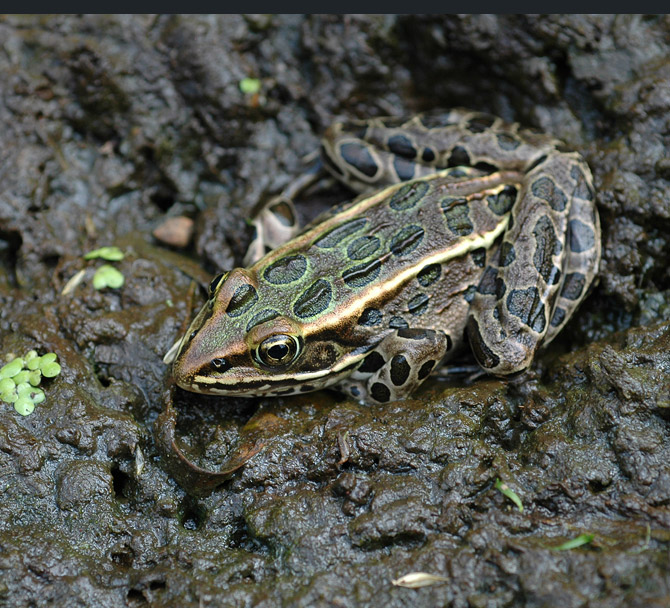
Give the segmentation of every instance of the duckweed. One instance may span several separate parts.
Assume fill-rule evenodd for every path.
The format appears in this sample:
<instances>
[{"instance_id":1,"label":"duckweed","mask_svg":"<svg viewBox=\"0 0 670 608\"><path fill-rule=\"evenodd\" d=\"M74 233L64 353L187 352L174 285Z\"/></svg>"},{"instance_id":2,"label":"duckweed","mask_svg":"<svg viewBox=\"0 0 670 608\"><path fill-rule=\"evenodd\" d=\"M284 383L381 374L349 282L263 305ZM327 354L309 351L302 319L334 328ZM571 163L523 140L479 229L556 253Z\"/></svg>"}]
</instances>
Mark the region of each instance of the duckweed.
<instances>
[{"instance_id":1,"label":"duckweed","mask_svg":"<svg viewBox=\"0 0 670 608\"><path fill-rule=\"evenodd\" d=\"M7 403L13 404L15 410L21 415L26 416L32 413L37 405L43 402L47 398L44 392L39 386L43 377L50 378L57 376L61 370L56 353L47 353L40 357L36 351L31 350L23 357L16 357L0 368L0 400Z\"/></svg>"}]
</instances>

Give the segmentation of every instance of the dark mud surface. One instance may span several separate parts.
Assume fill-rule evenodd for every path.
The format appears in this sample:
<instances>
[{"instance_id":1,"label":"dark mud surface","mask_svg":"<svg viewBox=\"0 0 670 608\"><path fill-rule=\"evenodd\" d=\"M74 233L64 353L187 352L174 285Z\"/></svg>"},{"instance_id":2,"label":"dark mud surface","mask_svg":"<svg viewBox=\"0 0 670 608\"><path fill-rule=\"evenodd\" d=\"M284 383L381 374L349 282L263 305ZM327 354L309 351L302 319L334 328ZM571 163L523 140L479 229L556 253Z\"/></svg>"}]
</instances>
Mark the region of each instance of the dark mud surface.
<instances>
[{"instance_id":1,"label":"dark mud surface","mask_svg":"<svg viewBox=\"0 0 670 608\"><path fill-rule=\"evenodd\" d=\"M0 18L0 353L58 352L63 372L46 387L47 399L25 418L5 403L0 406L0 606L220 606L549 607L670 606L670 20L666 17L152 17L62 17ZM513 383L484 377L470 385L432 381L412 400L368 408L325 392L287 399L228 400L176 394L180 444L207 466L218 467L243 442L250 426L264 433L264 448L219 488L208 494L186 493L165 469L152 430L161 409L166 371L161 359L189 314L193 281L240 263L250 236L244 222L257 202L275 193L303 170L303 157L317 148L319 135L334 118L403 114L455 106L473 107L553 133L584 154L594 173L603 228L603 256L599 284L551 349L542 354L531 372ZM98 261L83 261L84 252L113 243L128 253L117 266L127 278L122 289L95 291L90 280ZM181 215L195 220L192 246L177 252L155 241L151 232L166 219ZM395 588L390 581L416 570L446 579L422 589ZM583 533L593 534L592 543L569 551L553 548ZM498 477L520 496L522 513L494 487ZM243 78L260 79L259 93L241 93ZM62 289L82 269L82 282L65 296Z\"/></svg>"}]
</instances>

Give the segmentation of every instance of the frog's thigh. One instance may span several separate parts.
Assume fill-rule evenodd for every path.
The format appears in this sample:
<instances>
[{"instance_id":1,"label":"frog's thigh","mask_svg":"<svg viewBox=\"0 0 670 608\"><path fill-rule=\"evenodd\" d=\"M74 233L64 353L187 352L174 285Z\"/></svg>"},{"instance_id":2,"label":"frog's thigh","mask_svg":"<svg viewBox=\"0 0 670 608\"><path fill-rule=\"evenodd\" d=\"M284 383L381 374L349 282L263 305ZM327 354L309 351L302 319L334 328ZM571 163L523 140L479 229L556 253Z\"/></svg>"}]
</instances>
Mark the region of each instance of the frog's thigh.
<instances>
[{"instance_id":1,"label":"frog's thigh","mask_svg":"<svg viewBox=\"0 0 670 608\"><path fill-rule=\"evenodd\" d=\"M340 389L358 399L379 402L386 402L407 397L411 393L425 380L433 369L444 357L452 345L452 341L444 332L426 329L397 329L390 334L372 351L368 354L361 365L351 376L340 383Z\"/></svg>"},{"instance_id":2,"label":"frog's thigh","mask_svg":"<svg viewBox=\"0 0 670 608\"><path fill-rule=\"evenodd\" d=\"M529 173L520 191L519 200L513 209L509 227L503 238L498 265L487 266L472 303L467 328L471 347L479 363L485 370L498 375L505 375L521 371L529 366L537 349L547 334L559 291L564 281L565 262L571 258L567 255L566 238L570 211L585 164L577 154L554 153Z\"/></svg>"},{"instance_id":3,"label":"frog's thigh","mask_svg":"<svg viewBox=\"0 0 670 608\"><path fill-rule=\"evenodd\" d=\"M569 217L566 244L566 258L563 269L563 279L560 291L553 310L549 328L543 342L544 346L553 339L566 323L585 296L598 271L601 252L601 234L599 217L595 203L595 194L590 171L585 163L580 167L573 168L574 176L577 181Z\"/></svg>"},{"instance_id":4,"label":"frog's thigh","mask_svg":"<svg viewBox=\"0 0 670 608\"><path fill-rule=\"evenodd\" d=\"M251 224L254 228L254 235L245 255L243 262L244 266L250 266L264 256L267 252L292 239L300 230L294 205L290 199L281 195L271 199L251 220Z\"/></svg>"}]
</instances>

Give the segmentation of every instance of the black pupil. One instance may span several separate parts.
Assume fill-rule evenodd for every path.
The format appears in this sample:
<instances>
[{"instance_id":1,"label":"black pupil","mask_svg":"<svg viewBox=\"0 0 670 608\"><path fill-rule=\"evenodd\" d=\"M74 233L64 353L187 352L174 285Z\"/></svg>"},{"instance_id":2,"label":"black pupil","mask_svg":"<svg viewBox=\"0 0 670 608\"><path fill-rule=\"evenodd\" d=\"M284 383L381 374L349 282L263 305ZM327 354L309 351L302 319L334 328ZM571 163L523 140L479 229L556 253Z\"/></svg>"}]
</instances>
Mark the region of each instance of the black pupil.
<instances>
[{"instance_id":1,"label":"black pupil","mask_svg":"<svg viewBox=\"0 0 670 608\"><path fill-rule=\"evenodd\" d=\"M269 348L267 352L269 356L273 359L278 360L282 359L288 354L289 350L288 346L284 344L275 344Z\"/></svg>"}]
</instances>

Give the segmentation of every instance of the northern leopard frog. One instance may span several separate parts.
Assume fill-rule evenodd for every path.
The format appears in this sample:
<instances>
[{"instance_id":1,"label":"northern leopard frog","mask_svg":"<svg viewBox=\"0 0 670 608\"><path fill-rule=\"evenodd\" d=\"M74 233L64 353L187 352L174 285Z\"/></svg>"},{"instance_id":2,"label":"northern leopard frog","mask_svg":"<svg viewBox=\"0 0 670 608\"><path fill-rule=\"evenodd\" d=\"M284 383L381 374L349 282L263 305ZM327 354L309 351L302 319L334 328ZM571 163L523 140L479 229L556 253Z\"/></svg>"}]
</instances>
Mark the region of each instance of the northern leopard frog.
<instances>
[{"instance_id":1,"label":"northern leopard frog","mask_svg":"<svg viewBox=\"0 0 670 608\"><path fill-rule=\"evenodd\" d=\"M232 270L211 280L209 298L185 335L166 356L179 386L195 392L243 396L292 394L332 386L362 401L384 402L408 396L440 362L448 360L467 340L481 368L499 376L527 369L539 347L553 340L582 300L597 271L600 254L600 230L590 170L579 154L565 151L559 141L481 113L455 109L445 114L339 123L329 128L322 143L323 162L332 174L362 195L297 234L293 205L282 197L269 204L255 221L260 238L251 246L251 266ZM276 248L263 256L268 241Z\"/></svg>"}]
</instances>

